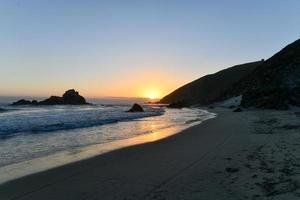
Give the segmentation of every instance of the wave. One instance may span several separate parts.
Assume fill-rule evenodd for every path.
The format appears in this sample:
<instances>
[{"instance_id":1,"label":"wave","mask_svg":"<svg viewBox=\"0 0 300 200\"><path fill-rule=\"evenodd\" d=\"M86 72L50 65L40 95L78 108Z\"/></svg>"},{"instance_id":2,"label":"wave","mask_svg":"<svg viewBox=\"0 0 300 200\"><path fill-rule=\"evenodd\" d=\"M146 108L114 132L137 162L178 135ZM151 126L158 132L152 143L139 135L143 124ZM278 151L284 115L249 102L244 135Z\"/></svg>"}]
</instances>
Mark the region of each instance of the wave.
<instances>
[{"instance_id":1,"label":"wave","mask_svg":"<svg viewBox=\"0 0 300 200\"><path fill-rule=\"evenodd\" d=\"M83 128L97 126L125 121L128 121L146 117L160 115L164 113L163 109L154 109L147 107L145 112L141 113L131 113L125 112L128 107L122 106L80 106L76 107L72 106L58 106L54 107L41 107L35 108L25 107L22 109L16 110L6 115L0 115L0 138L3 139L15 136L16 135L25 133L38 134L54 131Z\"/></svg>"},{"instance_id":2,"label":"wave","mask_svg":"<svg viewBox=\"0 0 300 200\"><path fill-rule=\"evenodd\" d=\"M5 112L8 110L1 108L0 109L0 113Z\"/></svg>"}]
</instances>

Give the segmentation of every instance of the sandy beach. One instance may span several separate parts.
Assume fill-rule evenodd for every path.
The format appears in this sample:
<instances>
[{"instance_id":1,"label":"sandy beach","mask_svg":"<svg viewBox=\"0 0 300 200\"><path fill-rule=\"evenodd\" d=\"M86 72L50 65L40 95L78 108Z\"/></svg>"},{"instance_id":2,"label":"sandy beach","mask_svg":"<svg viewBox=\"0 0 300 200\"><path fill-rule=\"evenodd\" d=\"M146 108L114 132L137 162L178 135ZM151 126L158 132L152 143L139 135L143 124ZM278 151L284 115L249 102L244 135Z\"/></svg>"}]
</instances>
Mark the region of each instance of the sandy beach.
<instances>
[{"instance_id":1,"label":"sandy beach","mask_svg":"<svg viewBox=\"0 0 300 200\"><path fill-rule=\"evenodd\" d=\"M81 199L119 199L123 200L142 199L225 199L300 199L300 153L299 149L300 141L300 113L295 111L275 111L269 110L234 112L229 109L216 108L210 111L217 113L218 117L206 121L199 125L190 128L170 137L157 141L145 144L133 146L114 151L86 160L74 163L12 181L0 186L0 200L23 199L33 200L38 199L68 199L72 200Z\"/></svg>"},{"instance_id":2,"label":"sandy beach","mask_svg":"<svg viewBox=\"0 0 300 200\"><path fill-rule=\"evenodd\" d=\"M155 0L141 1L135 0L99 1L1 0L0 67L0 200L300 200L300 0L278 1L199 1L191 0L171 1Z\"/></svg>"}]
</instances>

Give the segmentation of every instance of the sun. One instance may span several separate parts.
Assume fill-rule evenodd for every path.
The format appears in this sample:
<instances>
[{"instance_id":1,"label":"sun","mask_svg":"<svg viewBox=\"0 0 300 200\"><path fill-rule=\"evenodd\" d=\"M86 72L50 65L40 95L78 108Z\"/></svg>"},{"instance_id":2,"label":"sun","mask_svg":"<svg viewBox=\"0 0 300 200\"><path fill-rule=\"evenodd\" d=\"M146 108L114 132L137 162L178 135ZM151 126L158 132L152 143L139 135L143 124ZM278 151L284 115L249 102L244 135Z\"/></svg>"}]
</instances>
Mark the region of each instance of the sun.
<instances>
[{"instance_id":1,"label":"sun","mask_svg":"<svg viewBox=\"0 0 300 200\"><path fill-rule=\"evenodd\" d=\"M158 90L152 89L151 90L147 90L145 93L145 97L151 100L158 99L160 96L160 92Z\"/></svg>"}]
</instances>

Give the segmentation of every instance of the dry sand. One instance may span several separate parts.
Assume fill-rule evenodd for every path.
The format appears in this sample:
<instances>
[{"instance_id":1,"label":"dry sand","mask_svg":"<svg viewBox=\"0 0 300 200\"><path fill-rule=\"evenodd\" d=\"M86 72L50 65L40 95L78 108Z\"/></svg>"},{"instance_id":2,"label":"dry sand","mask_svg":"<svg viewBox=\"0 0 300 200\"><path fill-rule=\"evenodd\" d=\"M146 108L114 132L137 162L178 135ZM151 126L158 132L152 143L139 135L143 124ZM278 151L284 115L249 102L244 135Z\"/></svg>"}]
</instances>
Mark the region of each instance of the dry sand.
<instances>
[{"instance_id":1,"label":"dry sand","mask_svg":"<svg viewBox=\"0 0 300 200\"><path fill-rule=\"evenodd\" d=\"M230 110L218 109L211 110L218 113L218 117L207 121L168 138L154 142L125 148L101 155L93 158L15 180L0 186L0 200L17 199L39 200L82 199L97 199L101 200L112 199L120 200L145 199L158 199L162 200L191 199L203 200L230 199L300 199L300 113L293 111L247 111L234 113Z\"/></svg>"}]
</instances>

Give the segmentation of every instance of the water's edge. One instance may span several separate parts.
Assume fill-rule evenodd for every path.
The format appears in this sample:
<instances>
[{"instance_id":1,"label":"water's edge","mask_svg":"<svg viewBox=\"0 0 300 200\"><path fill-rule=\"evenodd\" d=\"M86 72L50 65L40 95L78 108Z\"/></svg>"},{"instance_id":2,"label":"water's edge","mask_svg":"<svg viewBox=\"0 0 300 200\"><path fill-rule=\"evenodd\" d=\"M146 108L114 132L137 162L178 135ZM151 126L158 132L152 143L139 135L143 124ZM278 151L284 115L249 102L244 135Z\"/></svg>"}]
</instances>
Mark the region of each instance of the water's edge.
<instances>
[{"instance_id":1,"label":"water's edge","mask_svg":"<svg viewBox=\"0 0 300 200\"><path fill-rule=\"evenodd\" d=\"M142 135L137 136L130 138L115 141L106 143L96 144L91 145L83 147L75 148L58 152L54 154L17 163L1 167L0 170L1 177L0 180L0 185L13 180L37 173L45 171L65 165L81 161L95 157L103 154L112 151L131 146L143 144L160 140L171 136L179 133L187 129L200 124L205 121L216 117L218 114L207 112L211 115L199 121L192 122L186 125L179 125L174 127L170 127Z\"/></svg>"}]
</instances>

